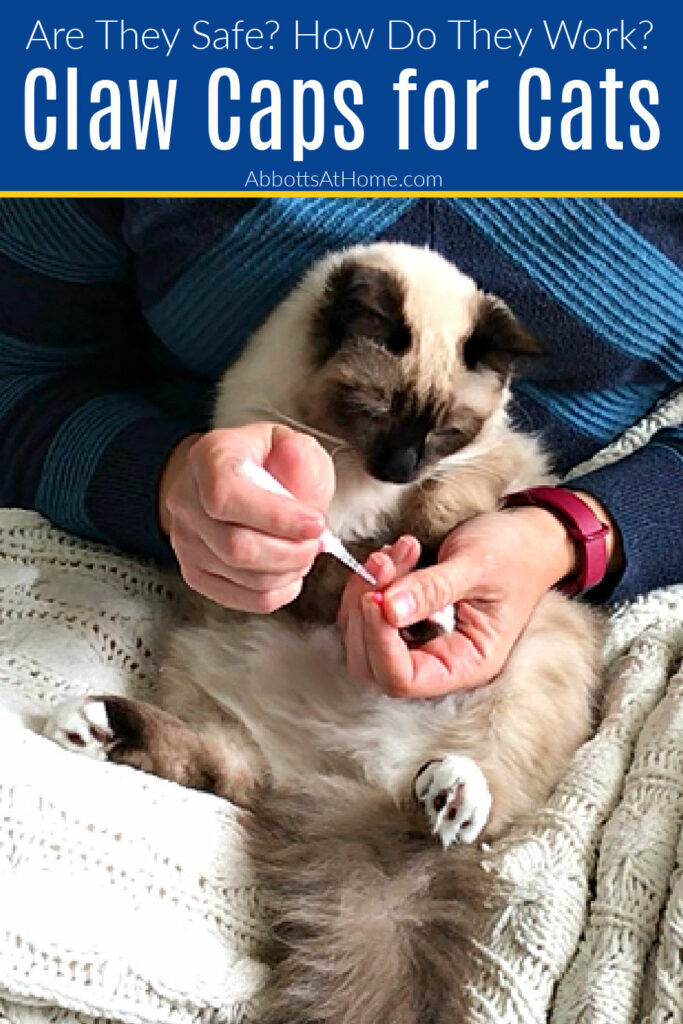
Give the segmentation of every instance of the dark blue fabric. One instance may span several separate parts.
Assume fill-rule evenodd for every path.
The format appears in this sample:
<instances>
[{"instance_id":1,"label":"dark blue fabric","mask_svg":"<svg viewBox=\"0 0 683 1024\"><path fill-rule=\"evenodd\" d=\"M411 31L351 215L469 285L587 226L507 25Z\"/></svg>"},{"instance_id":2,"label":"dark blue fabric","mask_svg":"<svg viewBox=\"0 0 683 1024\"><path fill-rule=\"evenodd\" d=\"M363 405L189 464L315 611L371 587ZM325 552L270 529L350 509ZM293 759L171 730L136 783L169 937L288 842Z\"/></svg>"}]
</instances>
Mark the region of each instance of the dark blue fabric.
<instances>
[{"instance_id":1,"label":"dark blue fabric","mask_svg":"<svg viewBox=\"0 0 683 1024\"><path fill-rule=\"evenodd\" d=\"M676 265L683 268L683 253L681 249L681 219L683 215L683 200L662 198L617 198L606 200L615 213L661 251Z\"/></svg>"},{"instance_id":2,"label":"dark blue fabric","mask_svg":"<svg viewBox=\"0 0 683 1024\"><path fill-rule=\"evenodd\" d=\"M30 268L0 253L0 331L15 338L42 345L81 345L96 342L97 347L120 346L121 338L139 330L143 322L131 281L125 277L86 284L55 279Z\"/></svg>"},{"instance_id":3,"label":"dark blue fabric","mask_svg":"<svg viewBox=\"0 0 683 1024\"><path fill-rule=\"evenodd\" d=\"M97 524L98 534L117 546L155 557L159 561L167 563L173 561L173 553L159 526L157 502L158 486L168 453L184 437L198 428L199 423L165 417L149 416L139 418L119 431L98 457L96 466L86 486L84 506L88 521Z\"/></svg>"},{"instance_id":4,"label":"dark blue fabric","mask_svg":"<svg viewBox=\"0 0 683 1024\"><path fill-rule=\"evenodd\" d=\"M677 200L493 199L286 199L276 200L0 200L0 454L3 460L2 503L39 508L60 525L166 560L171 554L156 521L156 486L170 450L182 435L207 425L215 380L240 352L248 337L312 261L331 249L377 238L433 247L505 301L546 346L546 357L528 367L514 386L511 410L515 423L540 435L561 473L587 458L645 413L683 380L683 206ZM661 431L643 451L618 466L580 479L580 486L603 500L621 530L628 563L613 597L627 597L653 586L683 579L683 547L679 543L683 456L683 431Z\"/></svg>"},{"instance_id":5,"label":"dark blue fabric","mask_svg":"<svg viewBox=\"0 0 683 1024\"><path fill-rule=\"evenodd\" d=\"M614 510L621 537L624 559L624 570L609 596L612 601L626 599L653 588L681 582L680 510L675 507L680 504L681 486L683 482L683 461L680 451L659 442L636 452L622 461L589 474L572 478L568 486L575 490L586 492L599 499L606 508Z\"/></svg>"},{"instance_id":6,"label":"dark blue fabric","mask_svg":"<svg viewBox=\"0 0 683 1024\"><path fill-rule=\"evenodd\" d=\"M0 386L0 399L4 399L2 415L0 419L0 464L4 468L0 477L0 505L30 508L36 508L36 496L43 474L45 457L61 424L84 404L102 392L105 382L95 374L89 379L79 374L28 373L2 376ZM46 508L44 512L57 520L58 510Z\"/></svg>"},{"instance_id":7,"label":"dark blue fabric","mask_svg":"<svg viewBox=\"0 0 683 1024\"><path fill-rule=\"evenodd\" d=\"M200 201L185 199L135 199L126 202L121 226L121 235L133 254L138 269L139 295L143 306L152 306L163 298L165 293L189 265L236 225L258 202L253 199L208 199Z\"/></svg>"}]
</instances>

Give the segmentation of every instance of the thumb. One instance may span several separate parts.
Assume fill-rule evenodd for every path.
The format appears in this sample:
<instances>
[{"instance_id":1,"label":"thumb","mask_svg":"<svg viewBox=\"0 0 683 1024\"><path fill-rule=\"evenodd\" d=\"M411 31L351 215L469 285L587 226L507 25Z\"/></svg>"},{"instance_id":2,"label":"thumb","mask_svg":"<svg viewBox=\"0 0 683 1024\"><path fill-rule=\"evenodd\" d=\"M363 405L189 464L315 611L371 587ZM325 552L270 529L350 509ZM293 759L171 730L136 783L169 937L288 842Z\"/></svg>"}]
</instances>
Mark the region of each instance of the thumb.
<instances>
[{"instance_id":1,"label":"thumb","mask_svg":"<svg viewBox=\"0 0 683 1024\"><path fill-rule=\"evenodd\" d=\"M423 620L447 606L467 598L476 581L478 574L470 559L463 557L444 561L431 567L419 570L404 577L385 590L383 604L385 617L390 624L398 628L405 627Z\"/></svg>"},{"instance_id":2,"label":"thumb","mask_svg":"<svg viewBox=\"0 0 683 1024\"><path fill-rule=\"evenodd\" d=\"M315 439L305 434L292 432L291 430L277 426L273 431L271 450L266 461L266 467L301 503L324 513L328 506L334 491L335 482L334 467L330 456Z\"/></svg>"}]
</instances>

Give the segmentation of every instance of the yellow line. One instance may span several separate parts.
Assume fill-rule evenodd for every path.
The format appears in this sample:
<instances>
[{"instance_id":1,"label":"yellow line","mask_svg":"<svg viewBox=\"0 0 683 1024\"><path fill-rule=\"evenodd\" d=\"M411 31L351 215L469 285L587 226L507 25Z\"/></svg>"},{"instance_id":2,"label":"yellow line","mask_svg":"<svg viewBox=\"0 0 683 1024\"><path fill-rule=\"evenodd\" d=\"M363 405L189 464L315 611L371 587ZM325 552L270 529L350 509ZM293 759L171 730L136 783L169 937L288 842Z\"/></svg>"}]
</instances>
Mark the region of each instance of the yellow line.
<instances>
[{"instance_id":1,"label":"yellow line","mask_svg":"<svg viewBox=\"0 0 683 1024\"><path fill-rule=\"evenodd\" d=\"M435 198L554 197L599 197L603 198L630 197L683 197L683 191L621 191L609 190L587 191L583 190L565 191L424 191L417 192L401 191L368 192L356 191L218 191L0 191L0 198L37 198L41 197L60 198L76 197L91 198L240 198L248 197L263 198Z\"/></svg>"}]
</instances>

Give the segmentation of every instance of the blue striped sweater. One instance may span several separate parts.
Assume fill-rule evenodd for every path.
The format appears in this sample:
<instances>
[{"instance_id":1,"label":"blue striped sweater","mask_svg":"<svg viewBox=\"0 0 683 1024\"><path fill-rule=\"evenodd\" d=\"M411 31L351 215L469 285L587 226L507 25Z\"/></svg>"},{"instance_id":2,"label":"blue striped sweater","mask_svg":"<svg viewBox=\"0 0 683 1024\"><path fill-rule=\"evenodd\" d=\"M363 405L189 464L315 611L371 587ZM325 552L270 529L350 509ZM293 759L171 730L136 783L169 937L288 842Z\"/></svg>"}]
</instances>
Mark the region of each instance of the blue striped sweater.
<instances>
[{"instance_id":1,"label":"blue striped sweater","mask_svg":"<svg viewBox=\"0 0 683 1024\"><path fill-rule=\"evenodd\" d=\"M167 561L171 554L157 524L156 489L168 452L183 435L207 425L215 380L238 354L249 335L313 260L332 248L378 238L426 244L443 253L487 289L500 295L549 349L532 376L514 386L513 415L522 426L542 434L561 472L591 456L683 381L683 206L676 200L503 199L286 199L272 200L135 200L7 199L0 201L0 444L2 451L2 504L38 509L63 528ZM621 531L627 566L611 597L619 600L659 585L683 581L683 546L679 540L683 476L683 430L661 430L646 447L617 465L582 477L574 485L594 494L609 508Z\"/></svg>"}]
</instances>

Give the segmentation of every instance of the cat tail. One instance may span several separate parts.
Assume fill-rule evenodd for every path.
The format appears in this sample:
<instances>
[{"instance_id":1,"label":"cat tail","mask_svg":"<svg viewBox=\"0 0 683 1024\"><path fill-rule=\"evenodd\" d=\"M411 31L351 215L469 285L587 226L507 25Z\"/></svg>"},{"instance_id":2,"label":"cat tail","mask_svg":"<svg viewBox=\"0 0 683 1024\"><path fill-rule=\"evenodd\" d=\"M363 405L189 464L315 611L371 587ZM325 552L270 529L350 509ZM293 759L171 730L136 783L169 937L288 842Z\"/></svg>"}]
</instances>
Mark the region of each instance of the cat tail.
<instances>
[{"instance_id":1,"label":"cat tail","mask_svg":"<svg viewBox=\"0 0 683 1024\"><path fill-rule=\"evenodd\" d=\"M501 880L482 866L482 851L467 845L444 850L420 823L417 811L396 806L385 793L360 782L319 777L308 791L287 792L277 788L260 798L247 830L257 883L272 916L271 938L265 956L274 970L258 1007L259 1024L463 1024L467 1020L466 989L476 965L477 940L482 938L504 891Z\"/></svg>"}]
</instances>

